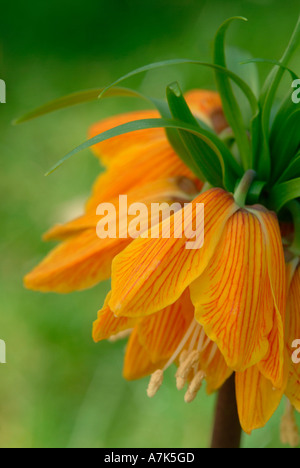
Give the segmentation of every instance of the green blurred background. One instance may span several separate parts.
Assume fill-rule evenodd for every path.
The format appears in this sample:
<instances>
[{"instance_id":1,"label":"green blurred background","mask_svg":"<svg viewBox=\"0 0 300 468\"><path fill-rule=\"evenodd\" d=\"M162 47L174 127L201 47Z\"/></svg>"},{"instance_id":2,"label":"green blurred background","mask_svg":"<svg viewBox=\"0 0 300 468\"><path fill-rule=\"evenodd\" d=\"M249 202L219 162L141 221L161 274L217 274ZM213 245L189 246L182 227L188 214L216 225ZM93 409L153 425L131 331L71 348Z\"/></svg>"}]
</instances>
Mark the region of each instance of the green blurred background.
<instances>
[{"instance_id":1,"label":"green blurred background","mask_svg":"<svg viewBox=\"0 0 300 468\"><path fill-rule=\"evenodd\" d=\"M92 103L56 113L19 127L10 126L12 119L49 100L76 90L107 85L113 80L132 69L150 62L168 58L187 57L210 60L214 33L221 22L229 16L242 15L249 18L249 24L239 23L233 26L228 37L229 43L251 51L253 56L277 59L283 51L299 13L299 0L206 1L196 0L85 0L17 1L1 5L0 46L0 77L7 83L7 104L0 104L1 137L0 141L1 219L0 336L7 343L7 365L0 365L0 447L206 447L209 443L215 397L207 397L203 389L195 402L188 407L174 387L174 369L170 369L160 392L152 401L146 398L147 380L129 383L121 378L125 342L94 344L91 338L91 326L110 284L100 285L92 290L66 296L44 295L23 290L22 276L33 267L51 247L41 242L41 234L54 223L79 214L100 169L97 161L88 151L79 155L50 177L44 178L45 171L64 154L85 139L88 127L96 120L121 111L145 107L143 103L121 98ZM162 96L166 84L177 79L185 90L194 87L215 88L211 71L185 66L148 73L127 83L151 95ZM243 439L243 447L281 447L278 426L283 410L282 405L266 427ZM269 65L260 65L260 75L265 77ZM291 66L299 72L299 53Z\"/></svg>"}]
</instances>

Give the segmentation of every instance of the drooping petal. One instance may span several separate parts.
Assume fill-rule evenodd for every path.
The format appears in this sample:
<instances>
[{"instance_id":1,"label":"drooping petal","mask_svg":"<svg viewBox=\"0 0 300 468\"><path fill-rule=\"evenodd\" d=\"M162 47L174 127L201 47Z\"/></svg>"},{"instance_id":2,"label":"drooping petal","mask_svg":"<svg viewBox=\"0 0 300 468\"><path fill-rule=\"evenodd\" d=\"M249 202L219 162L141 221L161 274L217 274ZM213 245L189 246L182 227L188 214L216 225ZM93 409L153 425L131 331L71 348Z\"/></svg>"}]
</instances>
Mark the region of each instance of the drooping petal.
<instances>
[{"instance_id":1,"label":"drooping petal","mask_svg":"<svg viewBox=\"0 0 300 468\"><path fill-rule=\"evenodd\" d=\"M45 292L67 293L92 287L102 280L109 278L111 270L111 263L114 256L118 254L122 248L126 246L126 240L122 239L118 242L114 239L98 239L95 229L90 229L68 240L54 249L43 261L24 278L24 284L29 289Z\"/></svg>"},{"instance_id":2,"label":"drooping petal","mask_svg":"<svg viewBox=\"0 0 300 468\"><path fill-rule=\"evenodd\" d=\"M210 341L209 345L201 352L200 359L200 365L201 369L205 372L207 385L206 388L207 393L210 394L220 389L227 379L229 378L233 371L228 367L224 358L222 354L218 348L216 344Z\"/></svg>"},{"instance_id":3,"label":"drooping petal","mask_svg":"<svg viewBox=\"0 0 300 468\"><path fill-rule=\"evenodd\" d=\"M261 224L256 216L245 210L239 210L228 221L220 243L206 271L190 286L192 302L195 306L195 317L204 328L207 335L217 344L229 367L238 371L242 371L260 361L265 355L268 350L268 343L267 336L270 332L273 324L273 313L274 303L271 293L267 265L264 234Z\"/></svg>"},{"instance_id":4,"label":"drooping petal","mask_svg":"<svg viewBox=\"0 0 300 468\"><path fill-rule=\"evenodd\" d=\"M290 274L291 280L291 284L289 290L287 304L286 337L286 347L289 359L289 377L286 392L287 397L289 398L293 406L300 412L300 266L298 266L294 274Z\"/></svg>"},{"instance_id":5,"label":"drooping petal","mask_svg":"<svg viewBox=\"0 0 300 468\"><path fill-rule=\"evenodd\" d=\"M93 146L92 149L97 156L103 161L105 165L109 165L115 158L124 159L124 154L133 153L138 154L146 146L150 152L152 145L167 143L167 139L164 129L150 129L138 131L116 137ZM223 129L226 124L222 110L221 100L219 96L216 92L205 90L195 90L188 92L185 96L188 104L195 116L204 121L210 126L214 126L219 131ZM105 131L126 123L137 120L160 118L159 112L155 110L145 110L143 111L136 111L107 118L93 125L89 131L89 139Z\"/></svg>"},{"instance_id":6,"label":"drooping petal","mask_svg":"<svg viewBox=\"0 0 300 468\"><path fill-rule=\"evenodd\" d=\"M162 236L157 239L149 237L136 239L133 243L114 259L112 267L112 296L109 305L116 315L132 316L149 315L162 309L173 303L178 299L189 284L193 281L203 272L210 260L218 244L227 221L238 208L231 195L220 189L212 189L198 196L192 203L193 208L198 204L204 203L205 217L205 238L203 248L186 249L186 244L189 240L182 231L182 213L178 212L171 220L171 228L168 239ZM204 220L200 219L197 231L197 236L204 233ZM186 220L189 228L193 223L196 209L193 209L192 216ZM168 226L166 221L161 226L163 235ZM179 231L183 238L175 238L174 232L177 236Z\"/></svg>"},{"instance_id":7,"label":"drooping petal","mask_svg":"<svg viewBox=\"0 0 300 468\"><path fill-rule=\"evenodd\" d=\"M98 312L98 316L97 320L93 323L93 338L96 343L102 340L105 340L123 331L132 329L136 325L137 321L136 319L120 318L116 318L110 309L108 303L111 293L109 293L106 298L103 308Z\"/></svg>"},{"instance_id":8,"label":"drooping petal","mask_svg":"<svg viewBox=\"0 0 300 468\"><path fill-rule=\"evenodd\" d=\"M286 305L286 271L284 255L279 224L276 214L271 212L262 207L256 207L253 212L260 220L264 231L266 246L268 269L268 274L270 279L271 291L271 295L274 299L273 320L273 327L268 338L269 344L269 348L268 352L264 358L259 364L259 369L267 379L270 379L276 388L280 388L282 384L284 359L284 333Z\"/></svg>"},{"instance_id":9,"label":"drooping petal","mask_svg":"<svg viewBox=\"0 0 300 468\"><path fill-rule=\"evenodd\" d=\"M243 430L249 434L254 430L263 427L271 417L277 408L280 402L284 392L284 386L280 389L275 389L270 381L263 376L259 371L256 365L243 372L236 374L236 393L239 417Z\"/></svg>"},{"instance_id":10,"label":"drooping petal","mask_svg":"<svg viewBox=\"0 0 300 468\"><path fill-rule=\"evenodd\" d=\"M153 363L150 358L150 356L147 352L145 348L141 345L137 330L137 328L135 328L132 333L129 340L127 345L124 363L123 374L124 378L128 380L133 380L141 378L147 376L151 374L158 369L163 368L165 360L159 362Z\"/></svg>"},{"instance_id":11,"label":"drooping petal","mask_svg":"<svg viewBox=\"0 0 300 468\"><path fill-rule=\"evenodd\" d=\"M228 127L223 111L222 106L222 102L220 97L218 93L212 91L206 90L196 90L198 89L189 91L185 94L185 98L193 114L208 125L214 127L214 128L218 134L223 130Z\"/></svg>"},{"instance_id":12,"label":"drooping petal","mask_svg":"<svg viewBox=\"0 0 300 468\"><path fill-rule=\"evenodd\" d=\"M133 188L143 186L157 180L175 177L186 177L195 180L195 177L179 158L166 140L149 144L144 144L137 152L128 148L123 152L122 157L118 158L112 162L107 171L99 176L93 188L93 193L86 206L86 211L94 213L99 203L108 201L120 195L128 194Z\"/></svg>"},{"instance_id":13,"label":"drooping petal","mask_svg":"<svg viewBox=\"0 0 300 468\"><path fill-rule=\"evenodd\" d=\"M105 165L109 165L114 159L119 157L129 150L135 153L145 146L155 144L164 140L166 140L164 129L147 129L144 130L128 133L97 144L92 147L93 152L103 161ZM154 110L147 110L143 111L137 111L113 116L96 123L90 128L88 137L92 138L108 130L129 122L137 120L159 118L160 116L159 112Z\"/></svg>"},{"instance_id":14,"label":"drooping petal","mask_svg":"<svg viewBox=\"0 0 300 468\"><path fill-rule=\"evenodd\" d=\"M158 362L164 359L169 359L173 354L182 340L193 319L194 313L194 308L191 302L188 288L183 294L179 300L159 312L143 318L137 327L137 331L140 342L147 351L153 363Z\"/></svg>"},{"instance_id":15,"label":"drooping petal","mask_svg":"<svg viewBox=\"0 0 300 468\"><path fill-rule=\"evenodd\" d=\"M128 208L132 203L141 202L147 204L147 208L150 208L150 203L163 203L161 202L171 203L179 200L183 202L189 199L192 194L196 194L197 188L191 180L184 177L172 177L174 178L159 179L143 185L132 188L126 194ZM99 221L99 215L95 214L100 202L94 199L95 205L95 209L91 212L89 212L78 218L62 225L57 225L50 229L44 236L44 240L64 240L90 228L94 229ZM119 197L112 199L106 200L116 208L117 217L117 221L126 214L123 210L120 214Z\"/></svg>"},{"instance_id":16,"label":"drooping petal","mask_svg":"<svg viewBox=\"0 0 300 468\"><path fill-rule=\"evenodd\" d=\"M111 273L111 265L113 258L129 244L132 240L129 235L130 224L135 217L134 215L128 215L127 208L119 210L119 198L111 201L112 210L108 220L111 228L115 233L114 237L99 238L96 231L97 225L102 218L94 214L87 214L80 218L65 225L56 227L47 234L47 238L68 239L57 247L30 273L25 278L25 284L27 288L46 292L50 291L64 293L89 288L101 281L109 278ZM179 186L182 179L169 179L155 182L131 191L128 195L128 207L134 202L144 202L145 209L140 216L140 222L145 225L147 230L151 217L151 202L166 202L162 210L162 219L169 215L169 204L176 200L186 196L184 192Z\"/></svg>"}]
</instances>

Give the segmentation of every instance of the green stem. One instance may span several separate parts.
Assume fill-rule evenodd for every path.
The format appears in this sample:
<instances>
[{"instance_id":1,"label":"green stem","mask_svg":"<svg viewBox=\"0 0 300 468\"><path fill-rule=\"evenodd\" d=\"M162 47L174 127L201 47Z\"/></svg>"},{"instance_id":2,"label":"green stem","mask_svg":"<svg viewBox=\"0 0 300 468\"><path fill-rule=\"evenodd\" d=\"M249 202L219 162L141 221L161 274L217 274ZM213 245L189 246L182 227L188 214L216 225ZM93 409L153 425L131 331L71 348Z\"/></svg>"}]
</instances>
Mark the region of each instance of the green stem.
<instances>
[{"instance_id":1,"label":"green stem","mask_svg":"<svg viewBox=\"0 0 300 468\"><path fill-rule=\"evenodd\" d=\"M243 208L245 206L248 193L254 180L256 176L256 172L254 170L250 169L244 175L236 189L234 193L234 197L235 201L239 206Z\"/></svg>"}]
</instances>

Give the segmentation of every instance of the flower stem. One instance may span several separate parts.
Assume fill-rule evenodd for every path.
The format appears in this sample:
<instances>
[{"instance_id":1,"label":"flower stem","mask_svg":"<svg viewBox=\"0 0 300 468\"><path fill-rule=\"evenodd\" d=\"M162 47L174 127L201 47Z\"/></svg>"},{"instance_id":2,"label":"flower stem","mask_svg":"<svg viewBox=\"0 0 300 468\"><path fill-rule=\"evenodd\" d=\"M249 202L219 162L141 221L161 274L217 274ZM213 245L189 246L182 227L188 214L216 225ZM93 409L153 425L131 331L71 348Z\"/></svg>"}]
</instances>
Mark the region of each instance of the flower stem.
<instances>
[{"instance_id":1,"label":"flower stem","mask_svg":"<svg viewBox=\"0 0 300 468\"><path fill-rule=\"evenodd\" d=\"M245 206L248 193L254 180L256 176L256 172L255 171L250 169L246 172L245 173L236 189L234 193L234 198L236 202L239 206L243 208Z\"/></svg>"},{"instance_id":2,"label":"flower stem","mask_svg":"<svg viewBox=\"0 0 300 468\"><path fill-rule=\"evenodd\" d=\"M211 448L240 448L242 430L240 425L237 408L235 388L235 375L233 374L225 383L219 391L217 402L213 434Z\"/></svg>"}]
</instances>

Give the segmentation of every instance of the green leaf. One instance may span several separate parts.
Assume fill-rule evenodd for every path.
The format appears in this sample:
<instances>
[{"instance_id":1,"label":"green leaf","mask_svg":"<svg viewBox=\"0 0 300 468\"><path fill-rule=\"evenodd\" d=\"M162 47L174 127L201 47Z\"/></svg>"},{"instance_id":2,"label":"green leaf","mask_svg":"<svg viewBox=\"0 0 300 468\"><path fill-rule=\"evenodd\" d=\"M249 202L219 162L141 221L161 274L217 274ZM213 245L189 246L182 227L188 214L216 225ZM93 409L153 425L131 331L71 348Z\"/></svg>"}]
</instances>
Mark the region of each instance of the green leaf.
<instances>
[{"instance_id":1,"label":"green leaf","mask_svg":"<svg viewBox=\"0 0 300 468\"><path fill-rule=\"evenodd\" d=\"M247 170L252 167L252 156L250 148L250 144L247 133L241 110L238 104L232 88L231 83L227 75L215 71L217 86L222 100L224 112L228 122L234 133L239 150L244 169ZM225 47L225 39L228 28L233 21L238 20L247 21L247 19L240 17L234 17L225 21L221 26L217 32L214 43L214 63L219 66L226 68Z\"/></svg>"},{"instance_id":2,"label":"green leaf","mask_svg":"<svg viewBox=\"0 0 300 468\"><path fill-rule=\"evenodd\" d=\"M104 88L97 88L76 92L71 94L54 100L47 103L29 112L23 116L17 119L13 122L15 125L23 123L50 113L55 111L73 106L79 104L93 101L98 99L99 94ZM130 89L124 88L117 88L111 89L107 95L107 97L119 96L130 97L144 97L139 93Z\"/></svg>"},{"instance_id":3,"label":"green leaf","mask_svg":"<svg viewBox=\"0 0 300 468\"><path fill-rule=\"evenodd\" d=\"M216 186L224 187L231 191L233 190L237 178L242 174L242 170L237 163L227 147L211 130L207 131L199 126L197 121L191 112L185 100L177 83L174 83L167 88L167 98L172 115L176 119L191 125L200 130L203 135L207 136L211 143L209 143L187 131L178 130L178 131L194 163L201 171L205 178L211 185Z\"/></svg>"},{"instance_id":4,"label":"green leaf","mask_svg":"<svg viewBox=\"0 0 300 468\"><path fill-rule=\"evenodd\" d=\"M295 178L300 177L300 152L298 152L296 156L290 163L278 180L277 183L280 183L287 180Z\"/></svg>"},{"instance_id":5,"label":"green leaf","mask_svg":"<svg viewBox=\"0 0 300 468\"><path fill-rule=\"evenodd\" d=\"M183 130L188 131L197 136L207 143L217 154L219 151L215 144L211 140L211 135L207 135L206 131L200 128L195 128L194 126L178 121L167 119L145 119L136 121L129 122L106 131L86 141L70 152L51 168L46 175L48 175L52 173L66 161L76 154L96 144L114 137L140 130L160 128Z\"/></svg>"},{"instance_id":6,"label":"green leaf","mask_svg":"<svg viewBox=\"0 0 300 468\"><path fill-rule=\"evenodd\" d=\"M272 141L271 150L272 158L274 162L273 167L273 180L277 180L285 169L287 165L296 154L299 149L300 145L300 109L297 109L289 115L282 124L281 128L274 137Z\"/></svg>"},{"instance_id":7,"label":"green leaf","mask_svg":"<svg viewBox=\"0 0 300 468\"><path fill-rule=\"evenodd\" d=\"M214 64L203 62L197 60L185 59L174 59L153 63L134 70L118 79L102 90L98 98L102 98L106 93L109 90L113 87L119 84L123 81L138 74L142 73L159 68L169 66L185 64L202 66L216 70L221 73L228 76L243 92L247 98L251 107L253 113L257 112L258 105L256 97L251 89L239 76L227 69L221 66Z\"/></svg>"},{"instance_id":8,"label":"green leaf","mask_svg":"<svg viewBox=\"0 0 300 468\"><path fill-rule=\"evenodd\" d=\"M277 90L285 72L285 68L300 42L300 16L290 41L280 61L280 66L276 65L269 74L263 88L260 99L262 110L262 127L263 137L262 152L260 156L260 161L259 172L263 175L269 178L271 169L271 161L269 148L268 144L269 140L269 131L271 112Z\"/></svg>"},{"instance_id":9,"label":"green leaf","mask_svg":"<svg viewBox=\"0 0 300 468\"><path fill-rule=\"evenodd\" d=\"M256 63L263 63L275 65L280 67L284 70L289 72L293 80L298 79L298 75L292 70L289 68L285 66L279 61L272 59L257 58L254 58L246 60L240 63L243 64L241 65Z\"/></svg>"},{"instance_id":10,"label":"green leaf","mask_svg":"<svg viewBox=\"0 0 300 468\"><path fill-rule=\"evenodd\" d=\"M272 207L278 212L289 202L300 197L300 178L297 178L281 183L274 186L270 193L269 199Z\"/></svg>"}]
</instances>

